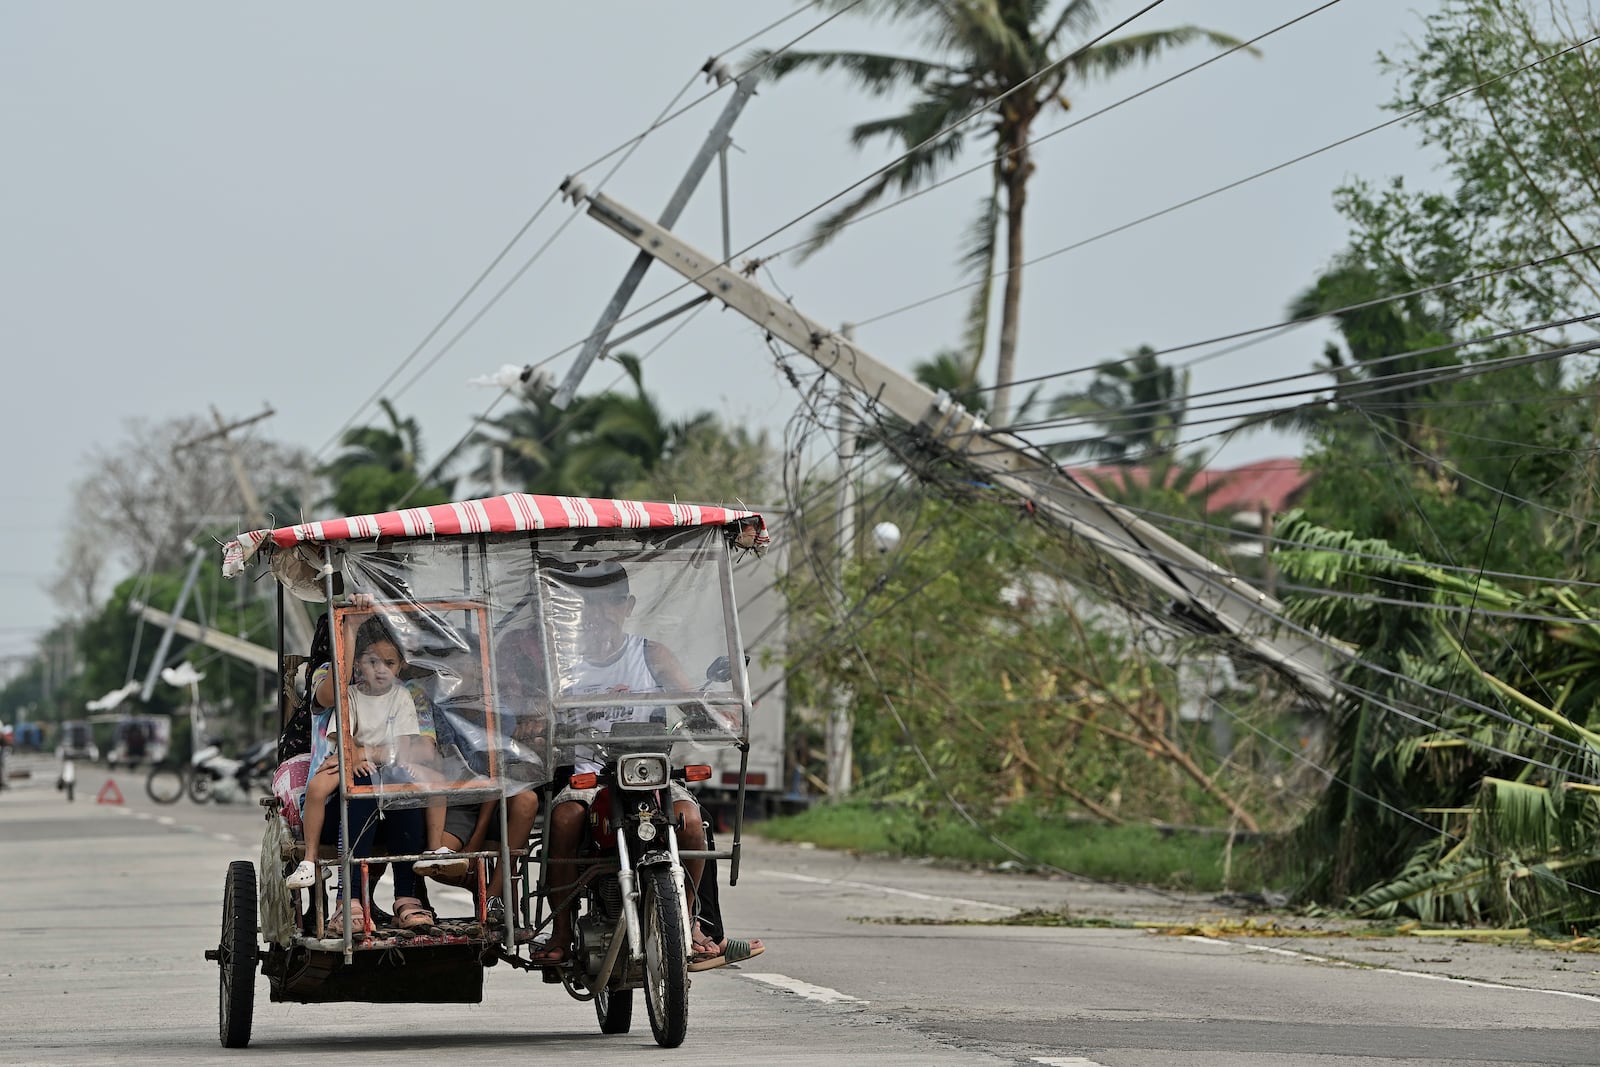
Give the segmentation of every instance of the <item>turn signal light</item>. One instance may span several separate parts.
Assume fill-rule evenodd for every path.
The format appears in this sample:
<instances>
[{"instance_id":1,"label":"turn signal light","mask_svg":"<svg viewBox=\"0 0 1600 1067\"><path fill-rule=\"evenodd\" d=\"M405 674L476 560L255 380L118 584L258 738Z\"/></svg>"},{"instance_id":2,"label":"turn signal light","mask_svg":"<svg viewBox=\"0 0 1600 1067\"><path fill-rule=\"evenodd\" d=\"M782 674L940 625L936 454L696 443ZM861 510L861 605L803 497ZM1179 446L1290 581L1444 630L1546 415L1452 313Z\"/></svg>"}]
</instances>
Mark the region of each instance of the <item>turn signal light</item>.
<instances>
[{"instance_id":1,"label":"turn signal light","mask_svg":"<svg viewBox=\"0 0 1600 1067\"><path fill-rule=\"evenodd\" d=\"M597 776L595 772L574 773L570 779L570 786L575 790L583 790L593 788L597 783Z\"/></svg>"},{"instance_id":2,"label":"turn signal light","mask_svg":"<svg viewBox=\"0 0 1600 1067\"><path fill-rule=\"evenodd\" d=\"M710 765L688 765L684 768L686 781L705 781L710 779L712 774L712 769Z\"/></svg>"}]
</instances>

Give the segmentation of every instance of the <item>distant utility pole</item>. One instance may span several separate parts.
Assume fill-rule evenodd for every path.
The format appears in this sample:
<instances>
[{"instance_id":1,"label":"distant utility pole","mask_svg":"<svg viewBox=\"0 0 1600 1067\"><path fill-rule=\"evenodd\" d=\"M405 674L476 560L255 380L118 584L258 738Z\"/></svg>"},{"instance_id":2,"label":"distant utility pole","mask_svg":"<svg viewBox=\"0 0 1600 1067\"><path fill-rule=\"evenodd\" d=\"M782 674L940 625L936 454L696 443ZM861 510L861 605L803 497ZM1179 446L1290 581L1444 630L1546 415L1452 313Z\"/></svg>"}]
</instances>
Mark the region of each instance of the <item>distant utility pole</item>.
<instances>
[{"instance_id":1,"label":"distant utility pole","mask_svg":"<svg viewBox=\"0 0 1600 1067\"><path fill-rule=\"evenodd\" d=\"M190 564L171 614L171 619L163 632L145 678L140 694L140 702L147 702L151 699L159 673L163 667L173 638L177 620L181 618L198 576L199 569L205 555L204 546L196 545L193 551Z\"/></svg>"},{"instance_id":2,"label":"distant utility pole","mask_svg":"<svg viewBox=\"0 0 1600 1067\"><path fill-rule=\"evenodd\" d=\"M847 569L855 554L855 493L853 465L857 429L849 398L841 391L838 406L838 451L840 466L840 479L838 499L838 551L837 576L841 597L839 614L841 622L847 613L844 602L844 582ZM840 799L850 793L853 777L853 718L851 712L852 692L842 687L834 696L825 736L829 796ZM840 333L846 337L854 337L852 324L844 324Z\"/></svg>"},{"instance_id":3,"label":"distant utility pole","mask_svg":"<svg viewBox=\"0 0 1600 1067\"><path fill-rule=\"evenodd\" d=\"M937 394L871 355L850 339L811 318L732 268L616 201L597 193L587 196L589 215L806 358L859 394L869 397L876 410L905 420L924 441L981 472L988 482L1029 503L1031 514L1075 536L1083 549L1117 565L1131 578L1165 599L1164 621L1176 629L1230 638L1241 651L1286 673L1312 700L1331 703L1338 691L1333 669L1349 661L1350 648L1290 623L1279 602L1067 472L1022 439L988 426L945 393Z\"/></svg>"},{"instance_id":4,"label":"distant utility pole","mask_svg":"<svg viewBox=\"0 0 1600 1067\"><path fill-rule=\"evenodd\" d=\"M669 229L677 220L713 160L722 159L724 199L723 212L724 240L726 245L728 228L726 204L726 151L732 126L755 89L757 78L748 74L736 80L735 91L659 217L659 225ZM608 349L607 338L655 258L649 253L640 251L576 358L566 377L551 398L553 407L564 410L573 401L579 384L595 358ZM690 306L697 306L704 301L699 297L684 307L652 321L651 326ZM582 189L564 184L563 189L577 201Z\"/></svg>"},{"instance_id":5,"label":"distant utility pole","mask_svg":"<svg viewBox=\"0 0 1600 1067\"><path fill-rule=\"evenodd\" d=\"M272 416L276 413L270 406L256 415L227 424L214 405L210 408L217 430L176 444L172 451L176 452L215 440L220 440L228 458L245 510L247 522L257 529L267 528L272 520L267 516L243 463L231 434ZM309 651L312 638L310 626L297 599L287 597L282 600L285 616L284 621L291 647ZM181 606L173 614L181 614Z\"/></svg>"}]
</instances>

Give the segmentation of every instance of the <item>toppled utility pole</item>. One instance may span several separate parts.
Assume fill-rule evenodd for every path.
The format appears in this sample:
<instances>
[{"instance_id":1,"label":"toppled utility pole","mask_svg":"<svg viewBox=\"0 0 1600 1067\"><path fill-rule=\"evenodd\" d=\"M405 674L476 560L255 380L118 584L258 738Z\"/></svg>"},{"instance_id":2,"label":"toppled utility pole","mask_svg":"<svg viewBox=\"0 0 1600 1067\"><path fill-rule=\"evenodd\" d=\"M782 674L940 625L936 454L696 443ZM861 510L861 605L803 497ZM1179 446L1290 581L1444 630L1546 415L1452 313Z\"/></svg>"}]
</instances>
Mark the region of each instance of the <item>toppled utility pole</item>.
<instances>
[{"instance_id":1,"label":"toppled utility pole","mask_svg":"<svg viewBox=\"0 0 1600 1067\"><path fill-rule=\"evenodd\" d=\"M848 338L810 318L713 257L684 242L666 229L598 192L589 196L589 214L658 260L865 396L876 406L922 429L928 441L984 472L991 482L1032 503L1038 515L1075 534L1090 548L1169 599L1168 618L1181 627L1233 638L1248 654L1283 671L1313 698L1328 702L1336 692L1329 666L1347 655L1343 647L1289 625L1280 603L1068 474L1020 438L993 429L942 392L936 394L872 356Z\"/></svg>"}]
</instances>

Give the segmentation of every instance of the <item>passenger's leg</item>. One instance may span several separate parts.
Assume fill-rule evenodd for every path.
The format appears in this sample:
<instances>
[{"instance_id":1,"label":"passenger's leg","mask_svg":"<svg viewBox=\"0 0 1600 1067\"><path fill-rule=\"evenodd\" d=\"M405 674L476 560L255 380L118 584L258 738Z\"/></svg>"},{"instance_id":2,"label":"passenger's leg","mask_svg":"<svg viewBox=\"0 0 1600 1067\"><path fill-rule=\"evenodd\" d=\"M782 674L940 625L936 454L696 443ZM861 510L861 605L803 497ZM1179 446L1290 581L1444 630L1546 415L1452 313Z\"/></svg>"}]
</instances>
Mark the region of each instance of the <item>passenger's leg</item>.
<instances>
[{"instance_id":1,"label":"passenger's leg","mask_svg":"<svg viewBox=\"0 0 1600 1067\"><path fill-rule=\"evenodd\" d=\"M427 851L435 851L446 844L444 838L447 806L444 797L437 796L429 799L425 814L426 846ZM458 851L459 843L451 847Z\"/></svg>"},{"instance_id":2,"label":"passenger's leg","mask_svg":"<svg viewBox=\"0 0 1600 1067\"><path fill-rule=\"evenodd\" d=\"M417 895L418 880L412 861L397 861L392 864L394 883L394 924L402 929L430 925L434 920L434 916ZM399 853L416 854L421 852L426 830L424 812L416 807L387 811L385 822L385 840L391 850Z\"/></svg>"},{"instance_id":3,"label":"passenger's leg","mask_svg":"<svg viewBox=\"0 0 1600 1067\"><path fill-rule=\"evenodd\" d=\"M673 806L673 813L683 826L678 842L680 849L691 850L704 850L706 841L705 826L698 803L691 800L677 800ZM685 859L683 863L688 879L687 891L691 901L695 898L705 863L705 859Z\"/></svg>"},{"instance_id":4,"label":"passenger's leg","mask_svg":"<svg viewBox=\"0 0 1600 1067\"><path fill-rule=\"evenodd\" d=\"M721 913L717 877L717 860L707 858L697 885L696 900L700 930L704 938L711 942L720 943L725 936ZM705 828L706 849L711 850L716 849L709 819L702 806L700 810Z\"/></svg>"},{"instance_id":5,"label":"passenger's leg","mask_svg":"<svg viewBox=\"0 0 1600 1067\"><path fill-rule=\"evenodd\" d=\"M513 851L527 846L538 812L539 799L536 790L528 789L507 798L506 820L507 824L508 848ZM502 895L503 874L498 865L487 885L487 895L491 900Z\"/></svg>"},{"instance_id":6,"label":"passenger's leg","mask_svg":"<svg viewBox=\"0 0 1600 1067\"><path fill-rule=\"evenodd\" d=\"M327 802L337 789L338 776L336 767L325 766L308 779L302 816L302 823L305 848L305 859L302 864L290 877L289 888L307 888L314 883L314 874L325 818Z\"/></svg>"},{"instance_id":7,"label":"passenger's leg","mask_svg":"<svg viewBox=\"0 0 1600 1067\"><path fill-rule=\"evenodd\" d=\"M717 881L717 865L715 859L706 859L698 882L697 897L699 912L692 935L693 949L689 969L695 972L742 961L764 953L764 945L760 939L741 940L727 936L720 908L720 898ZM704 837L706 850L715 850L710 818L704 819Z\"/></svg>"},{"instance_id":8,"label":"passenger's leg","mask_svg":"<svg viewBox=\"0 0 1600 1067\"><path fill-rule=\"evenodd\" d=\"M419 896L425 889L427 877L456 886L475 884L469 880L470 862L453 855L466 849L472 838L479 812L479 805L454 804L443 807L436 812L430 806L426 818L429 856L415 865L415 872L423 878L418 882Z\"/></svg>"},{"instance_id":9,"label":"passenger's leg","mask_svg":"<svg viewBox=\"0 0 1600 1067\"><path fill-rule=\"evenodd\" d=\"M561 904L577 881L577 867L574 863L558 861L576 859L587 807L573 800L557 804L551 816L551 839L546 844L545 854L548 861L557 861L550 866L548 892L552 905ZM545 949L532 955L536 962L560 962L566 959L572 943L572 910L570 900L567 906L554 910L551 937Z\"/></svg>"},{"instance_id":10,"label":"passenger's leg","mask_svg":"<svg viewBox=\"0 0 1600 1067\"><path fill-rule=\"evenodd\" d=\"M301 813L301 826L306 836L306 857L313 865L317 860L317 847L322 841L322 830L329 798L339 789L339 768L325 765L306 782L306 808Z\"/></svg>"},{"instance_id":11,"label":"passenger's leg","mask_svg":"<svg viewBox=\"0 0 1600 1067\"><path fill-rule=\"evenodd\" d=\"M330 920L337 929L342 929L342 918L339 912L339 902L347 896L360 908L352 914L357 936L363 935L365 918L371 915L368 888L363 883L359 857L370 855L376 831L376 802L369 798L354 798L349 800L347 807L350 825L354 830L354 835L347 829L341 834L339 796L336 789L325 803L321 844L337 848L343 835L347 855L352 857L351 884L346 886L341 879ZM356 778L356 784L365 784L365 778Z\"/></svg>"}]
</instances>

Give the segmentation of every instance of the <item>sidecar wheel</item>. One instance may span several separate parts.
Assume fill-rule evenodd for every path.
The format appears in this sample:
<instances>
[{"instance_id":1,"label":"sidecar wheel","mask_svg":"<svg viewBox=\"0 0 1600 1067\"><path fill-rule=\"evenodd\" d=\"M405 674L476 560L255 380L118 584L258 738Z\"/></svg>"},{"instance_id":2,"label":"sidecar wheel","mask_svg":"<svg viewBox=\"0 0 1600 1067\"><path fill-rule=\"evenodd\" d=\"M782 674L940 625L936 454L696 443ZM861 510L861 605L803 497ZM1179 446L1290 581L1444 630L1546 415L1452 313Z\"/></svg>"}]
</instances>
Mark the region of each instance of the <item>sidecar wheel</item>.
<instances>
[{"instance_id":1,"label":"sidecar wheel","mask_svg":"<svg viewBox=\"0 0 1600 1067\"><path fill-rule=\"evenodd\" d=\"M687 932L684 928L684 885L665 869L652 869L646 873L640 907L645 957L645 1000L653 1034L658 1045L664 1048L677 1048L686 1038L688 1022Z\"/></svg>"},{"instance_id":2,"label":"sidecar wheel","mask_svg":"<svg viewBox=\"0 0 1600 1067\"><path fill-rule=\"evenodd\" d=\"M258 930L256 877L254 866L248 861L234 861L229 866L224 895L220 943L216 957L220 963L219 996L219 1035L222 1046L230 1048L242 1048L248 1045L252 1029L254 988L257 968L257 944Z\"/></svg>"},{"instance_id":3,"label":"sidecar wheel","mask_svg":"<svg viewBox=\"0 0 1600 1067\"><path fill-rule=\"evenodd\" d=\"M629 1032L631 1025L633 1002L633 989L613 990L601 989L596 992L594 1003L601 1030L605 1034L621 1034ZM619 929L616 936L623 936Z\"/></svg>"}]
</instances>

